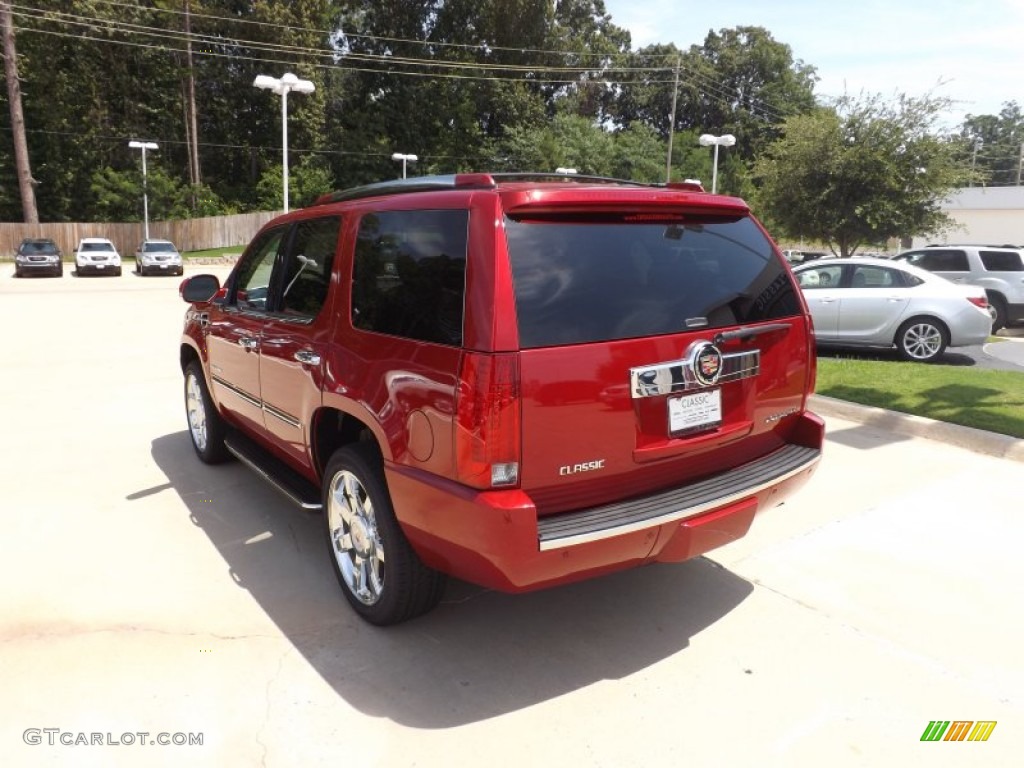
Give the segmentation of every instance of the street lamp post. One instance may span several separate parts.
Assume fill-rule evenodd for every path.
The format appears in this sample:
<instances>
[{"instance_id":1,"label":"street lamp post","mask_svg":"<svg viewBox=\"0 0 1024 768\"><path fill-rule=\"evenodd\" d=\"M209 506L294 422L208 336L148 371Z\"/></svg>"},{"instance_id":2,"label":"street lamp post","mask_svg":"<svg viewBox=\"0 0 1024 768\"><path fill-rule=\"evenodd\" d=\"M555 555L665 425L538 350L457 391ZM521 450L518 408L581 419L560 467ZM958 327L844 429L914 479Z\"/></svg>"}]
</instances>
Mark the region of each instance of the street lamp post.
<instances>
[{"instance_id":1,"label":"street lamp post","mask_svg":"<svg viewBox=\"0 0 1024 768\"><path fill-rule=\"evenodd\" d=\"M289 72L278 78L262 75L258 75L255 79L253 85L258 88L270 90L281 96L282 110L283 206L285 213L289 210L287 112L287 96L290 91L307 94L312 93L315 89L315 84L308 80L304 80Z\"/></svg>"},{"instance_id":2,"label":"street lamp post","mask_svg":"<svg viewBox=\"0 0 1024 768\"><path fill-rule=\"evenodd\" d=\"M133 149L140 149L142 157L143 193L144 215L144 239L149 239L148 218L148 200L147 179L146 150L157 151L158 145L154 142L149 141L129 140L129 147Z\"/></svg>"},{"instance_id":3,"label":"street lamp post","mask_svg":"<svg viewBox=\"0 0 1024 768\"><path fill-rule=\"evenodd\" d=\"M702 146L714 146L713 174L712 187L712 194L717 193L717 171L719 148L721 146L729 147L735 145L736 139L734 135L730 134L725 134L720 136L716 136L709 134L704 134L699 137L699 144Z\"/></svg>"},{"instance_id":4,"label":"street lamp post","mask_svg":"<svg viewBox=\"0 0 1024 768\"><path fill-rule=\"evenodd\" d=\"M405 154L396 152L392 154L391 159L394 161L402 161L402 177L403 179L407 178L407 162L418 162L418 156L414 154Z\"/></svg>"}]
</instances>

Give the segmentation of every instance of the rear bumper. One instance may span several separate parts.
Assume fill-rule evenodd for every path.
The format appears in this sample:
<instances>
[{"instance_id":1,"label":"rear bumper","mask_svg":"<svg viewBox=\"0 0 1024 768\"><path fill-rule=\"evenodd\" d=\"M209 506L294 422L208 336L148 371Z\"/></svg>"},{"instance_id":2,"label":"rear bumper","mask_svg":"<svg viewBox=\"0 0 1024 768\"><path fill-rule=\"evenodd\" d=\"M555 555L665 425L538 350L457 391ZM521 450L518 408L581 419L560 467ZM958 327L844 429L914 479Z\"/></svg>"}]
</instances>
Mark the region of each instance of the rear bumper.
<instances>
[{"instance_id":1,"label":"rear bumper","mask_svg":"<svg viewBox=\"0 0 1024 768\"><path fill-rule=\"evenodd\" d=\"M987 311L978 311L972 307L959 314L949 325L951 333L950 347L976 345L984 343L991 333L992 321Z\"/></svg>"},{"instance_id":2,"label":"rear bumper","mask_svg":"<svg viewBox=\"0 0 1024 768\"><path fill-rule=\"evenodd\" d=\"M395 510L413 547L428 565L458 578L502 591L517 592L565 583L653 561L675 562L690 559L743 536L758 511L780 504L811 477L820 459L825 424L816 415L804 412L793 436L795 442L753 462L687 485L637 499L538 519L533 503L523 491L477 492L414 470L390 465L387 475Z\"/></svg>"}]
</instances>

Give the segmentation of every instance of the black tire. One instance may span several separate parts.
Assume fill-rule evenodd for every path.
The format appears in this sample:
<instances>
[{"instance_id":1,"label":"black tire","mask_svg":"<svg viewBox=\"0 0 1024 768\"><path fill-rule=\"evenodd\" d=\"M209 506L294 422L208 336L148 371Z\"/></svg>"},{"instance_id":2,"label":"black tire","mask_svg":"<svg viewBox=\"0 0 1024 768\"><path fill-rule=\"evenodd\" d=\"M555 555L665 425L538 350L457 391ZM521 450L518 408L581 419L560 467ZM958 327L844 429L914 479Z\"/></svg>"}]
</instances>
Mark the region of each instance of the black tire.
<instances>
[{"instance_id":1,"label":"black tire","mask_svg":"<svg viewBox=\"0 0 1024 768\"><path fill-rule=\"evenodd\" d=\"M119 267L115 270L114 275L116 277L120 277L122 274L122 269L123 268Z\"/></svg>"},{"instance_id":2,"label":"black tire","mask_svg":"<svg viewBox=\"0 0 1024 768\"><path fill-rule=\"evenodd\" d=\"M932 362L941 357L949 343L949 333L943 324L931 318L919 317L906 321L898 330L895 339L895 343L900 357L904 360L916 362Z\"/></svg>"},{"instance_id":3,"label":"black tire","mask_svg":"<svg viewBox=\"0 0 1024 768\"><path fill-rule=\"evenodd\" d=\"M989 303L994 313L994 317L991 334L994 334L1007 326L1008 317L1008 313L1006 301L1000 296L989 296Z\"/></svg>"},{"instance_id":4,"label":"black tire","mask_svg":"<svg viewBox=\"0 0 1024 768\"><path fill-rule=\"evenodd\" d=\"M184 389L186 413L191 441L198 457L206 464L220 464L232 457L224 443L227 427L214 406L206 384L201 363L194 359L185 369Z\"/></svg>"},{"instance_id":5,"label":"black tire","mask_svg":"<svg viewBox=\"0 0 1024 768\"><path fill-rule=\"evenodd\" d=\"M22 273L16 267L14 275L15 278L20 278L22 277Z\"/></svg>"},{"instance_id":6,"label":"black tire","mask_svg":"<svg viewBox=\"0 0 1024 768\"><path fill-rule=\"evenodd\" d=\"M447 580L444 575L424 565L414 551L402 531L394 512L376 447L368 443L358 443L338 449L329 460L324 474L323 499L326 540L333 570L346 598L356 613L369 623L382 626L396 624L426 613L440 603Z\"/></svg>"},{"instance_id":7,"label":"black tire","mask_svg":"<svg viewBox=\"0 0 1024 768\"><path fill-rule=\"evenodd\" d=\"M56 273L56 277L60 278L63 277L63 266L62 266L60 267L59 267Z\"/></svg>"}]
</instances>

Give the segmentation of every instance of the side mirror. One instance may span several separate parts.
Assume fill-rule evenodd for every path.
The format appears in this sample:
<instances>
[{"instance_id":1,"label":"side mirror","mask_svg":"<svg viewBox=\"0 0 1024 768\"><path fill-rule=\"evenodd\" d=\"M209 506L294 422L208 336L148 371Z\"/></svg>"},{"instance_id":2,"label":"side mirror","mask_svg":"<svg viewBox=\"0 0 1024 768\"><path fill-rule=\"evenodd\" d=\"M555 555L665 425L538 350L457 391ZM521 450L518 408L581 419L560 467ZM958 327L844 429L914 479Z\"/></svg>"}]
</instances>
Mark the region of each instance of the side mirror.
<instances>
[{"instance_id":1,"label":"side mirror","mask_svg":"<svg viewBox=\"0 0 1024 768\"><path fill-rule=\"evenodd\" d=\"M186 303L202 303L209 302L220 289L219 279L214 275L204 274L187 277L179 286L179 294Z\"/></svg>"}]
</instances>

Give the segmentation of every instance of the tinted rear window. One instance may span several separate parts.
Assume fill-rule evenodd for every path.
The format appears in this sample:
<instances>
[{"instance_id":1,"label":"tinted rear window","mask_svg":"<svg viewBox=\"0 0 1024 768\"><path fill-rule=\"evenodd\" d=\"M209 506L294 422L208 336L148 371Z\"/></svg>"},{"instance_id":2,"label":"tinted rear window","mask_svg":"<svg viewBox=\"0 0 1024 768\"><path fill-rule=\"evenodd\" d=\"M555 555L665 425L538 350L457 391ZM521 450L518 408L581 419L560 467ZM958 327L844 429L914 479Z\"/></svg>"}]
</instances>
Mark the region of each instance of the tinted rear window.
<instances>
[{"instance_id":1,"label":"tinted rear window","mask_svg":"<svg viewBox=\"0 0 1024 768\"><path fill-rule=\"evenodd\" d=\"M982 250L979 254L985 270L990 271L1019 272L1024 270L1024 265L1020 254L1012 251L994 251Z\"/></svg>"},{"instance_id":2,"label":"tinted rear window","mask_svg":"<svg viewBox=\"0 0 1024 768\"><path fill-rule=\"evenodd\" d=\"M899 257L918 267L935 272L950 272L969 271L969 265L966 251L952 249L927 249L929 250L904 254Z\"/></svg>"},{"instance_id":3,"label":"tinted rear window","mask_svg":"<svg viewBox=\"0 0 1024 768\"><path fill-rule=\"evenodd\" d=\"M459 346L462 341L468 222L467 210L413 210L381 212L364 216L360 222L354 262L352 296L352 321L355 328L422 341Z\"/></svg>"},{"instance_id":4,"label":"tinted rear window","mask_svg":"<svg viewBox=\"0 0 1024 768\"><path fill-rule=\"evenodd\" d=\"M667 334L698 328L719 328L796 315L801 311L792 280L761 230L748 217L687 220L685 224L653 221L628 221L620 217L584 217L521 221L506 219L506 230L514 280L521 347L528 348Z\"/></svg>"}]
</instances>

